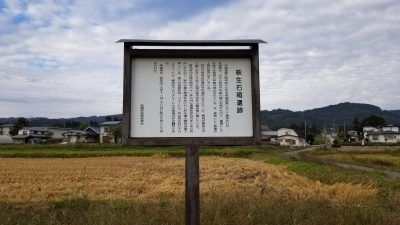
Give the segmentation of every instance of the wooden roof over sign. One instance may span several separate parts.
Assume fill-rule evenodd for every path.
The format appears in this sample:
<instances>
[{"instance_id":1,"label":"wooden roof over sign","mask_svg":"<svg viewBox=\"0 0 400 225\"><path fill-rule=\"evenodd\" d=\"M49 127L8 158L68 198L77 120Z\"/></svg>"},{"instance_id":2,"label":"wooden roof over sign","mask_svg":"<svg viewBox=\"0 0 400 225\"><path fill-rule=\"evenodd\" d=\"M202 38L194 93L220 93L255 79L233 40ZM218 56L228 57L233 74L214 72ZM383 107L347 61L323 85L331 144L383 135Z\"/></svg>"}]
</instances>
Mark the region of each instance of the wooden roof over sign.
<instances>
[{"instance_id":1,"label":"wooden roof over sign","mask_svg":"<svg viewBox=\"0 0 400 225\"><path fill-rule=\"evenodd\" d=\"M161 45L168 46L244 46L257 44L262 43L268 43L263 40L259 39L246 39L224 40L158 40L136 39L121 39L116 43L129 43L134 45L155 46L163 46Z\"/></svg>"}]
</instances>

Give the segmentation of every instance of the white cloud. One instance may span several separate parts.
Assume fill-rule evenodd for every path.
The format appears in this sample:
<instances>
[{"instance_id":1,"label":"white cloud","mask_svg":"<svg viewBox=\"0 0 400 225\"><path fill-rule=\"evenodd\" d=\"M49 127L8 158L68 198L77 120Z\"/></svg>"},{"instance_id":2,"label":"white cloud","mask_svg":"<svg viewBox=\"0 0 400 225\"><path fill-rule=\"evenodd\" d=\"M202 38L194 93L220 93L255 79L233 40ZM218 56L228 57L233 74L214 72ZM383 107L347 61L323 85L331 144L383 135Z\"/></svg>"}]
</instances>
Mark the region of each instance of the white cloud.
<instances>
[{"instance_id":1,"label":"white cloud","mask_svg":"<svg viewBox=\"0 0 400 225\"><path fill-rule=\"evenodd\" d=\"M300 110L346 101L372 103L387 109L399 109L400 65L400 47L398 43L400 36L400 2L387 0L375 1L295 1L238 1L175 20L150 9L141 7L142 1L119 1L116 5L112 0L90 1L63 1L43 0L25 4L18 1L8 0L0 18L0 116L40 116L63 117L95 114L100 115L120 113L122 109L122 45L113 43L119 38L191 39L216 39L261 38L270 43L261 47L260 67L261 71L261 96L263 109L285 108ZM19 15L25 15L27 21L10 23Z\"/></svg>"},{"instance_id":2,"label":"white cloud","mask_svg":"<svg viewBox=\"0 0 400 225\"><path fill-rule=\"evenodd\" d=\"M372 103L388 109L395 109L400 108L399 102L392 101L400 96L397 90L400 85L400 77L397 73L400 69L400 47L398 43L400 36L400 18L398 14L400 7L399 1L338 1L332 2L310 1L241 1L226 7L220 8L207 12L185 21L172 22L166 27L160 30L153 31L151 35L156 38L215 38L219 39L240 38L262 38L270 43L261 47L261 89L262 109L286 108L297 110L302 110L345 101Z\"/></svg>"}]
</instances>

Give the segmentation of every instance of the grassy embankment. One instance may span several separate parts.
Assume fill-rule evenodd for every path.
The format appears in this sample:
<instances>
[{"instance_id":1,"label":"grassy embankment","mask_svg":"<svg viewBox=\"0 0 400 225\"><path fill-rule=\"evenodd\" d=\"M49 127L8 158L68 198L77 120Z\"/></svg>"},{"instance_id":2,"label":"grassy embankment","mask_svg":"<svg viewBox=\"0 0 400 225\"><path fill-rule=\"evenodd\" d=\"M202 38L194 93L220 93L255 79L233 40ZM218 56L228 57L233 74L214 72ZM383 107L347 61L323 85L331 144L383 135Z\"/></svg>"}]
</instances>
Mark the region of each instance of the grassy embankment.
<instances>
[{"instance_id":1,"label":"grassy embankment","mask_svg":"<svg viewBox=\"0 0 400 225\"><path fill-rule=\"evenodd\" d=\"M355 150L349 151L331 150L327 150L321 149L321 150L313 152L307 154L307 157L311 157L323 161L330 161L337 162L346 163L364 166L380 169L391 170L395 171L400 172L400 151L396 149L382 150Z\"/></svg>"},{"instance_id":2,"label":"grassy embankment","mask_svg":"<svg viewBox=\"0 0 400 225\"><path fill-rule=\"evenodd\" d=\"M0 145L0 158L77 158L92 157L115 156L144 156L163 155L175 157L184 157L184 147L153 147L131 146L125 146L109 144L88 144L66 145L55 144L51 145L36 145L24 144L22 145ZM201 155L208 156L239 157L243 157L264 152L262 148L244 146L239 147L201 147ZM277 151L281 149L279 146L269 146L269 150Z\"/></svg>"},{"instance_id":3,"label":"grassy embankment","mask_svg":"<svg viewBox=\"0 0 400 225\"><path fill-rule=\"evenodd\" d=\"M13 149L8 146L0 146L0 157L53 157L57 159L0 159L1 184L0 221L5 224L183 224L183 148L146 148L90 145L86 146L34 146L20 145ZM279 147L263 146L262 147L202 148L201 155L218 156L226 156L232 158L206 157L201 160L201 208L201 216L202 224L400 224L400 209L399 182L378 173L364 172L341 169L312 162L287 159L281 156ZM61 159L56 158L103 156L108 155L149 156L153 157L115 157ZM232 157L249 158L242 159Z\"/></svg>"}]
</instances>

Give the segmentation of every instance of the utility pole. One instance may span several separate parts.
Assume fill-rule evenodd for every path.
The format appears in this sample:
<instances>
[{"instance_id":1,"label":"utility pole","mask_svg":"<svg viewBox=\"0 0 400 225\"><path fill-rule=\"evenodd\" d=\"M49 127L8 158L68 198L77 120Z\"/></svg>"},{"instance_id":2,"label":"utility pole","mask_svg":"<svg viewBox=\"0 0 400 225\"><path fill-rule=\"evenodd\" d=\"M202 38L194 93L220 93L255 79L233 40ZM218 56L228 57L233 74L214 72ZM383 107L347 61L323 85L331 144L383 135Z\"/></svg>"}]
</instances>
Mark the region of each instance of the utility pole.
<instances>
[{"instance_id":1,"label":"utility pole","mask_svg":"<svg viewBox=\"0 0 400 225\"><path fill-rule=\"evenodd\" d=\"M346 125L344 122L344 138L345 142L347 138L346 131Z\"/></svg>"},{"instance_id":2,"label":"utility pole","mask_svg":"<svg viewBox=\"0 0 400 225\"><path fill-rule=\"evenodd\" d=\"M306 120L305 122L305 135L304 133L305 140L304 138L305 142L305 147L307 145L307 141L306 136L307 138L306 133L307 135L306 127L307 129Z\"/></svg>"},{"instance_id":3,"label":"utility pole","mask_svg":"<svg viewBox=\"0 0 400 225\"><path fill-rule=\"evenodd\" d=\"M336 132L335 121L333 124L333 135L336 136Z\"/></svg>"}]
</instances>

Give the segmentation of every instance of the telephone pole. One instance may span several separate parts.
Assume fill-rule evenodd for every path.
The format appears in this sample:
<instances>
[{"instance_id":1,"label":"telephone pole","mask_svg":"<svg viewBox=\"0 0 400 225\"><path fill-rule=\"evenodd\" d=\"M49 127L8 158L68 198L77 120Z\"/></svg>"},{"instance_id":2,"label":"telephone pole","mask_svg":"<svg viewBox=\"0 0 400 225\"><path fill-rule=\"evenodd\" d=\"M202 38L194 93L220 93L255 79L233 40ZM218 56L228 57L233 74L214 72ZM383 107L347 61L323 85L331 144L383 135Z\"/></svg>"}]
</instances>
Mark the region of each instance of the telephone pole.
<instances>
[{"instance_id":1,"label":"telephone pole","mask_svg":"<svg viewBox=\"0 0 400 225\"><path fill-rule=\"evenodd\" d=\"M305 135L304 133L305 140L304 138L305 142L305 147L307 144L307 137L306 139L307 135L306 137L307 132L306 129L307 128L306 121L305 122Z\"/></svg>"}]
</instances>

